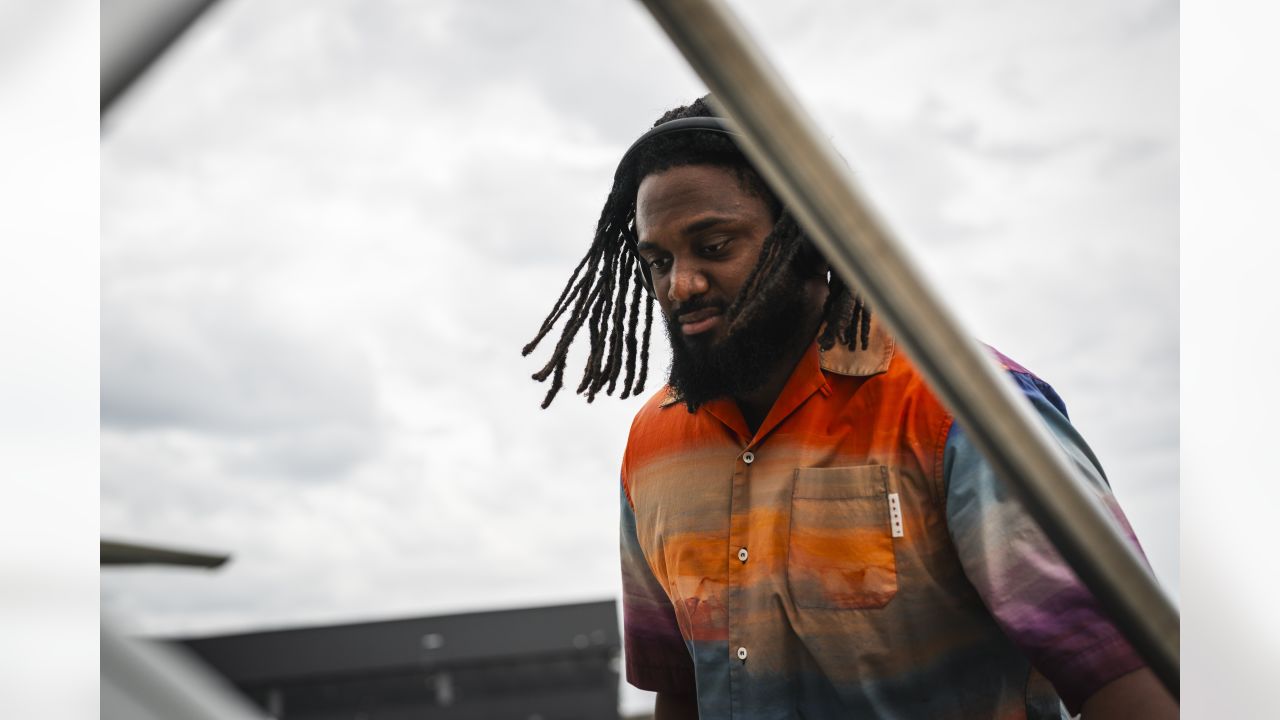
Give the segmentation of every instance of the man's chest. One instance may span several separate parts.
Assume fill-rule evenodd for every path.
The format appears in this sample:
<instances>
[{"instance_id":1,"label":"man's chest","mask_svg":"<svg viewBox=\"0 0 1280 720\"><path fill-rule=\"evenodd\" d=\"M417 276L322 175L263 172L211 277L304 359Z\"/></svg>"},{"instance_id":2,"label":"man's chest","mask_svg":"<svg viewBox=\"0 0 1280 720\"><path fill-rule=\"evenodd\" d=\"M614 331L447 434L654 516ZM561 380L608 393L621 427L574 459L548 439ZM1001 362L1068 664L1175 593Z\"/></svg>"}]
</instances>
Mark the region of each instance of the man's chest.
<instances>
[{"instance_id":1,"label":"man's chest","mask_svg":"<svg viewBox=\"0 0 1280 720\"><path fill-rule=\"evenodd\" d=\"M764 437L745 440L707 418L676 417L685 426L629 466L628 483L636 514L638 539L656 577L663 582L691 634L720 633L735 602L743 607L757 603L752 598L775 598L783 608L795 611L884 607L898 590L899 558L913 566L915 556L932 557L948 542L935 474L938 427L921 434L916 423L866 416L859 423L817 408L798 413Z\"/></svg>"}]
</instances>

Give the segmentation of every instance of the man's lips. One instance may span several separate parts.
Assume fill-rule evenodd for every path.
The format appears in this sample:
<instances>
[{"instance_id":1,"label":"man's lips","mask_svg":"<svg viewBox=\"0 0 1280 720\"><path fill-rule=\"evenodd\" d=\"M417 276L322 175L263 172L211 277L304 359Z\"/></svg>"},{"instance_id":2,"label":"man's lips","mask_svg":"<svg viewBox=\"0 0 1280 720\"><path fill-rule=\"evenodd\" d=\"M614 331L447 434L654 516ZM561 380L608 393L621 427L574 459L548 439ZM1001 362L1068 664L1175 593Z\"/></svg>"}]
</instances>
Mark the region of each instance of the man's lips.
<instances>
[{"instance_id":1,"label":"man's lips","mask_svg":"<svg viewBox=\"0 0 1280 720\"><path fill-rule=\"evenodd\" d=\"M684 335L693 335L702 333L712 329L720 323L722 318L722 312L719 308L711 307L677 315L677 319Z\"/></svg>"}]
</instances>

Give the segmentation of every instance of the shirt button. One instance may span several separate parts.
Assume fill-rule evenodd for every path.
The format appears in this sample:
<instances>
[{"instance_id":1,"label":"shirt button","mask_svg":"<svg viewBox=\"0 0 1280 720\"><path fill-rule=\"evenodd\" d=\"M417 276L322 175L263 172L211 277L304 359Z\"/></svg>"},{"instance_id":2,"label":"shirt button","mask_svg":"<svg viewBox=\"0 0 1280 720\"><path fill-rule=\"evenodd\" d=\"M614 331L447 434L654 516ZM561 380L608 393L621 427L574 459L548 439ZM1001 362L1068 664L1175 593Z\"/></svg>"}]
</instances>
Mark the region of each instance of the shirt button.
<instances>
[{"instance_id":1,"label":"shirt button","mask_svg":"<svg viewBox=\"0 0 1280 720\"><path fill-rule=\"evenodd\" d=\"M738 550L737 556L740 561L744 563L748 561L748 552L745 547Z\"/></svg>"},{"instance_id":2,"label":"shirt button","mask_svg":"<svg viewBox=\"0 0 1280 720\"><path fill-rule=\"evenodd\" d=\"M754 461L755 457L753 453L747 450L742 456L743 461L747 464L750 464Z\"/></svg>"},{"instance_id":3,"label":"shirt button","mask_svg":"<svg viewBox=\"0 0 1280 720\"><path fill-rule=\"evenodd\" d=\"M746 647L739 647L737 650L737 657L741 660L745 661L748 655Z\"/></svg>"}]
</instances>

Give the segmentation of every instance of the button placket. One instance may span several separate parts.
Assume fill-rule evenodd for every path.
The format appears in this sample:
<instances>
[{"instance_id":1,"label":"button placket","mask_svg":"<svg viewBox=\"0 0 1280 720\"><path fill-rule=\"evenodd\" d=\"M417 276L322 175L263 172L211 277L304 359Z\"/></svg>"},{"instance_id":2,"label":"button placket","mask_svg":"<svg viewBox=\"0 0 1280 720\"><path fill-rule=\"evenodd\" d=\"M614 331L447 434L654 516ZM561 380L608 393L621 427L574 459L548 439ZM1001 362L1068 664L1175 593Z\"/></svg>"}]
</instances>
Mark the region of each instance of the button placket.
<instances>
[{"instance_id":1,"label":"button placket","mask_svg":"<svg viewBox=\"0 0 1280 720\"><path fill-rule=\"evenodd\" d=\"M750 465L757 459L755 453L744 448L739 451L738 460L734 467L729 540L728 584L725 601L726 619L726 628L731 638L745 630L738 623L746 572L748 529L747 517L750 511L749 490ZM729 652L730 663L728 668L730 714L735 717L743 700L740 694L746 686L745 667L748 648L742 645L730 645ZM744 641L750 638L739 636L738 641ZM738 559L737 563L732 562L734 557ZM732 662L735 657L739 662Z\"/></svg>"}]
</instances>

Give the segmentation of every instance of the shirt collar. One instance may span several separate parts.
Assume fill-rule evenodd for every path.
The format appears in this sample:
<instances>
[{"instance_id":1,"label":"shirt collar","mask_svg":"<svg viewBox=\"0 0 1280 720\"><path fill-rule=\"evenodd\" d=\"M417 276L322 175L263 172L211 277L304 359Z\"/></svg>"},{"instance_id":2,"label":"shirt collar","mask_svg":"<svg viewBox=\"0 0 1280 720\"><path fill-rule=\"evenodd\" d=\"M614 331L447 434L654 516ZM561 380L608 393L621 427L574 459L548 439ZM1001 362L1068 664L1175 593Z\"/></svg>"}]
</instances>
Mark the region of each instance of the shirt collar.
<instances>
[{"instance_id":1,"label":"shirt collar","mask_svg":"<svg viewBox=\"0 0 1280 720\"><path fill-rule=\"evenodd\" d=\"M873 315L866 349L855 351L837 342L829 351L820 351L821 367L824 371L852 377L866 377L882 373L888 370L895 351L895 341L880 322L878 316Z\"/></svg>"},{"instance_id":2,"label":"shirt collar","mask_svg":"<svg viewBox=\"0 0 1280 720\"><path fill-rule=\"evenodd\" d=\"M878 317L873 315L867 348L855 351L840 343L836 343L831 349L824 351L817 347L816 338L811 352L817 351L819 355L819 364L822 371L852 377L867 377L888 371L895 349L895 341L880 322ZM660 406L665 407L680 401L680 399L668 385L666 395ZM803 360L797 370L804 365Z\"/></svg>"}]
</instances>

